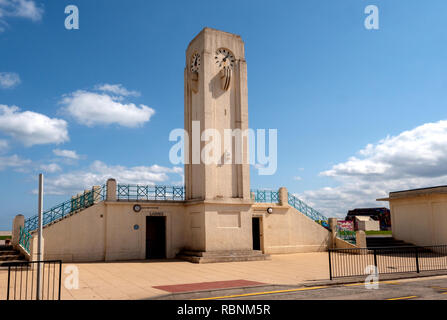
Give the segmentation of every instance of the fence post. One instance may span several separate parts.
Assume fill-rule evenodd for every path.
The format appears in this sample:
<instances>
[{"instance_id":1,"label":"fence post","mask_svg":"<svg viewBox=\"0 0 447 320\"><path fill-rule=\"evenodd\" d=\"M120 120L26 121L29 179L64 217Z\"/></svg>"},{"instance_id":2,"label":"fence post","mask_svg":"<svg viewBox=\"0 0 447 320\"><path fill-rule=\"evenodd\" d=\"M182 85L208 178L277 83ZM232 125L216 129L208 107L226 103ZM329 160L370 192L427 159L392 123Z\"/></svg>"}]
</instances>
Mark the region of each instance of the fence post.
<instances>
[{"instance_id":1,"label":"fence post","mask_svg":"<svg viewBox=\"0 0 447 320\"><path fill-rule=\"evenodd\" d=\"M20 235L20 228L25 226L25 218L23 215L19 214L14 217L12 229L12 238L11 243L15 250L16 249L17 249L19 245Z\"/></svg>"},{"instance_id":2,"label":"fence post","mask_svg":"<svg viewBox=\"0 0 447 320\"><path fill-rule=\"evenodd\" d=\"M107 186L106 201L116 201L117 199L117 187L116 180L111 178L107 180Z\"/></svg>"},{"instance_id":3,"label":"fence post","mask_svg":"<svg viewBox=\"0 0 447 320\"><path fill-rule=\"evenodd\" d=\"M329 218L328 221L329 227L331 231L331 239L330 244L331 248L335 249L336 247L337 228L337 219L335 218Z\"/></svg>"},{"instance_id":4,"label":"fence post","mask_svg":"<svg viewBox=\"0 0 447 320\"><path fill-rule=\"evenodd\" d=\"M418 247L415 247L415 251L416 265L417 273L420 273L419 262L418 251Z\"/></svg>"},{"instance_id":5,"label":"fence post","mask_svg":"<svg viewBox=\"0 0 447 320\"><path fill-rule=\"evenodd\" d=\"M12 266L8 265L8 280L7 295L7 300L11 300L9 299L10 297L10 279L11 267Z\"/></svg>"},{"instance_id":6,"label":"fence post","mask_svg":"<svg viewBox=\"0 0 447 320\"><path fill-rule=\"evenodd\" d=\"M376 268L377 272L378 272L377 262L377 258L376 249L373 249L374 259L374 264Z\"/></svg>"},{"instance_id":7,"label":"fence post","mask_svg":"<svg viewBox=\"0 0 447 320\"><path fill-rule=\"evenodd\" d=\"M61 290L62 274L62 262L63 261L59 260L59 289L58 300L61 300Z\"/></svg>"},{"instance_id":8,"label":"fence post","mask_svg":"<svg viewBox=\"0 0 447 320\"><path fill-rule=\"evenodd\" d=\"M288 203L288 192L287 188L283 187L281 187L278 191L278 201L281 206L286 206Z\"/></svg>"},{"instance_id":9,"label":"fence post","mask_svg":"<svg viewBox=\"0 0 447 320\"><path fill-rule=\"evenodd\" d=\"M329 262L329 266L330 280L332 280L332 271L331 256L331 249L328 249Z\"/></svg>"}]
</instances>

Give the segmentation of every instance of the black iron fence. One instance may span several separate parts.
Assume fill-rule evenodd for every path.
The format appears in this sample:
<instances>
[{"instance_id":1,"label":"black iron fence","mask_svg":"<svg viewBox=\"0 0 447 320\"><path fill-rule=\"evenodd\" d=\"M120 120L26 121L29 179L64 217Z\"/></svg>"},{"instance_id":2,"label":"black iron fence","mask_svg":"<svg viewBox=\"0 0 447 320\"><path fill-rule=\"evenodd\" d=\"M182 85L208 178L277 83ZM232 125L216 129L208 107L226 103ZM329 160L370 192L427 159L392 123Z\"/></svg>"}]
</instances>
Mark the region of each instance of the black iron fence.
<instances>
[{"instance_id":1,"label":"black iron fence","mask_svg":"<svg viewBox=\"0 0 447 320\"><path fill-rule=\"evenodd\" d=\"M55 260L51 261L39 261L14 263L7 266L7 272L6 289L5 298L0 295L0 299L13 300L38 300L37 287L38 282L37 275L37 271L40 266L41 271L40 286L39 292L40 294L39 300L60 300L61 296L61 284L62 262L59 260Z\"/></svg>"},{"instance_id":2,"label":"black iron fence","mask_svg":"<svg viewBox=\"0 0 447 320\"><path fill-rule=\"evenodd\" d=\"M375 267L378 274L385 274L414 272L419 273L425 271L434 271L447 270L447 245L439 245L435 246L412 246L373 248L328 249L329 260L330 279L346 277L363 276L371 274L371 266Z\"/></svg>"}]
</instances>

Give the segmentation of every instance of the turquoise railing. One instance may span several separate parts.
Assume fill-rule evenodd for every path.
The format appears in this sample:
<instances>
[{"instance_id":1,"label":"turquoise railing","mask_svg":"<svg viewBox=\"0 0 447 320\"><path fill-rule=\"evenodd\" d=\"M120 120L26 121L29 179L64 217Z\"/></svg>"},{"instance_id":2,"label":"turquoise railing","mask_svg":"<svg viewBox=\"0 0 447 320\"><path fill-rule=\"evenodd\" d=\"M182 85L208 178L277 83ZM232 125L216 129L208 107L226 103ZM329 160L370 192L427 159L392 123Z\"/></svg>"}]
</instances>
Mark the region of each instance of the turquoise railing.
<instances>
[{"instance_id":1,"label":"turquoise railing","mask_svg":"<svg viewBox=\"0 0 447 320\"><path fill-rule=\"evenodd\" d=\"M352 244L356 244L356 232L354 231L352 231L341 229L338 227L337 228L337 237L345 241L352 243Z\"/></svg>"},{"instance_id":2,"label":"turquoise railing","mask_svg":"<svg viewBox=\"0 0 447 320\"><path fill-rule=\"evenodd\" d=\"M292 194L288 192L288 203L296 209L310 218L326 227L328 218L319 212L302 201Z\"/></svg>"},{"instance_id":3,"label":"turquoise railing","mask_svg":"<svg viewBox=\"0 0 447 320\"><path fill-rule=\"evenodd\" d=\"M328 228L328 220L325 216L302 201L292 194L288 192L288 201L289 205L293 207L302 213L321 225L326 228ZM279 203L279 191L266 190L252 189L251 192L251 196L254 201L260 203Z\"/></svg>"},{"instance_id":4,"label":"turquoise railing","mask_svg":"<svg viewBox=\"0 0 447 320\"><path fill-rule=\"evenodd\" d=\"M84 193L62 203L48 210L43 213L43 219L42 223L44 227L45 226L68 215L72 213L86 208L92 206L92 205L105 199L106 195L106 186L104 185L99 187L94 187L90 190L84 192ZM25 220L25 224L24 226L27 231L30 232L38 228L38 216L36 215Z\"/></svg>"},{"instance_id":5,"label":"turquoise railing","mask_svg":"<svg viewBox=\"0 0 447 320\"><path fill-rule=\"evenodd\" d=\"M185 186L149 186L125 184L117 184L117 200L148 200L171 201L185 201Z\"/></svg>"},{"instance_id":6,"label":"turquoise railing","mask_svg":"<svg viewBox=\"0 0 447 320\"><path fill-rule=\"evenodd\" d=\"M278 203L279 201L279 193L278 191L266 190L259 190L255 189L257 190L251 190L251 194L254 201L260 203Z\"/></svg>"},{"instance_id":7,"label":"turquoise railing","mask_svg":"<svg viewBox=\"0 0 447 320\"><path fill-rule=\"evenodd\" d=\"M24 227L20 227L20 232L19 243L22 247L22 248L26 250L26 252L30 253L30 247L31 235Z\"/></svg>"}]
</instances>

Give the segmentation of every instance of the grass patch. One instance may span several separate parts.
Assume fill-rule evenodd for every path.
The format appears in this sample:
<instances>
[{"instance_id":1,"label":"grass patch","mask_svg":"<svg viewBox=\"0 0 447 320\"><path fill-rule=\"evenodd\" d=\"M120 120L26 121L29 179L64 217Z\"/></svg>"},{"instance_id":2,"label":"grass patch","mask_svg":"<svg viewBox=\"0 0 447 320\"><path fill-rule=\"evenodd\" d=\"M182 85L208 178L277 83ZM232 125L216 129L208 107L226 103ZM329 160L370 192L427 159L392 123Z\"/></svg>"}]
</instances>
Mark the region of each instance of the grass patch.
<instances>
[{"instance_id":1,"label":"grass patch","mask_svg":"<svg viewBox=\"0 0 447 320\"><path fill-rule=\"evenodd\" d=\"M392 231L391 230L387 231L374 231L370 230L372 231L365 231L365 234L368 235L392 235Z\"/></svg>"},{"instance_id":2,"label":"grass patch","mask_svg":"<svg viewBox=\"0 0 447 320\"><path fill-rule=\"evenodd\" d=\"M0 240L10 240L11 238L11 236L0 236Z\"/></svg>"}]
</instances>

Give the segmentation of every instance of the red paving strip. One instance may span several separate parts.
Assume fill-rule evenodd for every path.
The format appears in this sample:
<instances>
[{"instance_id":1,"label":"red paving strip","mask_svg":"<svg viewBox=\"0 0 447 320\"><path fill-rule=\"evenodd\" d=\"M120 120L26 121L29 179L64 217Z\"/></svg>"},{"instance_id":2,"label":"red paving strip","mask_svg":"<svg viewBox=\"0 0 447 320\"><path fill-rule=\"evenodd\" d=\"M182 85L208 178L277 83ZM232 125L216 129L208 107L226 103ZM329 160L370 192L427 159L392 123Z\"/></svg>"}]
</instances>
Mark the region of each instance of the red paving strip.
<instances>
[{"instance_id":1,"label":"red paving strip","mask_svg":"<svg viewBox=\"0 0 447 320\"><path fill-rule=\"evenodd\" d=\"M175 285L159 286L152 287L154 288L162 290L173 293L183 292L187 292L203 290L212 289L216 289L233 288L247 286L252 286L261 285L265 283L245 280L231 280L229 281L223 281L207 282L184 284Z\"/></svg>"}]
</instances>

